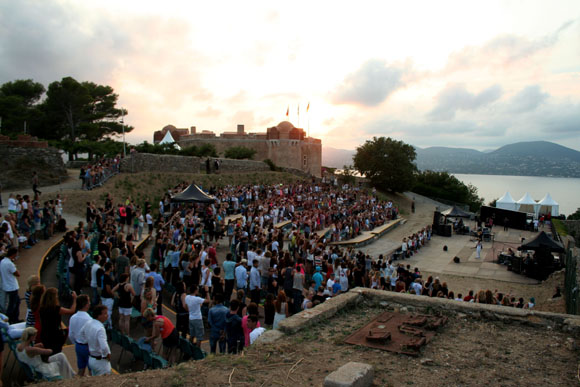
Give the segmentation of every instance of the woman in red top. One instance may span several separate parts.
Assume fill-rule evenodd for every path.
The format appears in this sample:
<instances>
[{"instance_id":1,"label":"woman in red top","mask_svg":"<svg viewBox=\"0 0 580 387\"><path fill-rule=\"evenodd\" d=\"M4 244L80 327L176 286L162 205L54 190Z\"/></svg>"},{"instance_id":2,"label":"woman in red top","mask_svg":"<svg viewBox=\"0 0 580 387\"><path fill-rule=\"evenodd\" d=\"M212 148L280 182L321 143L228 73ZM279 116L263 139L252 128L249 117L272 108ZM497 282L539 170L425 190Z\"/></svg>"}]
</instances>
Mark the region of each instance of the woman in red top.
<instances>
[{"instance_id":1,"label":"woman in red top","mask_svg":"<svg viewBox=\"0 0 580 387\"><path fill-rule=\"evenodd\" d=\"M154 341L157 337L161 337L164 349L164 356L169 362L173 362L177 351L175 351L179 344L179 335L173 323L166 317L162 315L156 315L154 310L152 308L148 308L144 311L143 315L149 322L153 323L153 331L152 336L146 337L145 342L149 342L153 348L154 346Z\"/></svg>"}]
</instances>

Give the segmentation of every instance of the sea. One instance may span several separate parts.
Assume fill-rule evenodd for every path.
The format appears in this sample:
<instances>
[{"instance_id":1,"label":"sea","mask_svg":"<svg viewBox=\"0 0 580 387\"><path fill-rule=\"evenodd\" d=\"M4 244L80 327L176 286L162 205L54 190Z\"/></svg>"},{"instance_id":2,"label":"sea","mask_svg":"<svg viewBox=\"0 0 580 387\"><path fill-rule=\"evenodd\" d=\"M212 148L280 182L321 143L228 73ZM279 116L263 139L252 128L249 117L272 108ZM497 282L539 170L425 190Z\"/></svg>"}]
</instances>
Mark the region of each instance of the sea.
<instances>
[{"instance_id":1,"label":"sea","mask_svg":"<svg viewBox=\"0 0 580 387\"><path fill-rule=\"evenodd\" d=\"M463 174L452 174L458 179L466 184L471 184L477 187L479 196L484 198L484 204L488 205L490 201L501 198L507 190L516 201L520 199L528 192L533 199L537 201L541 200L548 192L559 205L559 210L560 214L570 215L580 208L580 178L541 177L527 176L491 175Z\"/></svg>"}]
</instances>

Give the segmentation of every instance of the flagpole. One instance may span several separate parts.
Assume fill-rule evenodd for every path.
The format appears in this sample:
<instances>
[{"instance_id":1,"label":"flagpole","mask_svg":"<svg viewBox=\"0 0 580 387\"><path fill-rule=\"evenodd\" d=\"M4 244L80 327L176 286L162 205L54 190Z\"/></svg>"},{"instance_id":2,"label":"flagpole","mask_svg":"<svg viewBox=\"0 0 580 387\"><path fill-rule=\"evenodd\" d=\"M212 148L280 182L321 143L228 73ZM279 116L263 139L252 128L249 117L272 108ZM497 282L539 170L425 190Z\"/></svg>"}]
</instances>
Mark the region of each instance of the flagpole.
<instances>
[{"instance_id":1,"label":"flagpole","mask_svg":"<svg viewBox=\"0 0 580 387\"><path fill-rule=\"evenodd\" d=\"M298 103L297 111L298 117L297 122L298 120L297 124L297 127L300 128L300 124L299 111L299 105Z\"/></svg>"}]
</instances>

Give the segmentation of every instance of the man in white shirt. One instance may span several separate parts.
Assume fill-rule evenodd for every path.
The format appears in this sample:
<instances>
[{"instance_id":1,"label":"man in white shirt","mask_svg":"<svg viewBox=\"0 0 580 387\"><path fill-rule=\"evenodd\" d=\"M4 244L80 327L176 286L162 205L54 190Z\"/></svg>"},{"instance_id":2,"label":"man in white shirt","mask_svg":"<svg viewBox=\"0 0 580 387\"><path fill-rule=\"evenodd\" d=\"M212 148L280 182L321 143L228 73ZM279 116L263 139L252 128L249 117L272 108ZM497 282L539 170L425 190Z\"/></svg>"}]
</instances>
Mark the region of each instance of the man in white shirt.
<instances>
[{"instance_id":1,"label":"man in white shirt","mask_svg":"<svg viewBox=\"0 0 580 387\"><path fill-rule=\"evenodd\" d=\"M20 299L18 293L19 287L17 279L20 275L20 274L13 262L17 257L18 250L15 248L10 248L5 256L0 263L0 274L2 290L5 292L8 299L8 306L5 314L9 317L10 324L14 324L19 322L19 313Z\"/></svg>"},{"instance_id":2,"label":"man in white shirt","mask_svg":"<svg viewBox=\"0 0 580 387\"><path fill-rule=\"evenodd\" d=\"M86 338L80 339L80 333L85 324L92 320L88 312L90 304L88 295L82 294L77 297L77 307L78 311L70 318L69 327L69 338L75 346L75 350L77 359L78 376L85 376L85 371L89 361L89 350Z\"/></svg>"},{"instance_id":3,"label":"man in white shirt","mask_svg":"<svg viewBox=\"0 0 580 387\"><path fill-rule=\"evenodd\" d=\"M83 326L77 339L82 342L86 341L88 343L89 357L88 365L92 375L95 376L111 374L111 367L110 362L111 352L108 343L104 323L108 318L108 308L104 305L97 305L93 312L95 319L92 319Z\"/></svg>"},{"instance_id":4,"label":"man in white shirt","mask_svg":"<svg viewBox=\"0 0 580 387\"><path fill-rule=\"evenodd\" d=\"M91 304L92 306L99 304L100 300L98 289L98 283L97 274L101 266L101 261L105 262L107 258L99 260L99 255L94 258L96 258L91 268L91 280L90 285L92 293Z\"/></svg>"},{"instance_id":5,"label":"man in white shirt","mask_svg":"<svg viewBox=\"0 0 580 387\"><path fill-rule=\"evenodd\" d=\"M189 313L189 327L190 337L192 341L196 337L196 344L199 348L204 337L204 328L201 310L201 306L205 303L210 303L209 294L209 288L205 287L205 299L198 296L198 287L193 286L189 295L182 293L182 303L184 307Z\"/></svg>"}]
</instances>

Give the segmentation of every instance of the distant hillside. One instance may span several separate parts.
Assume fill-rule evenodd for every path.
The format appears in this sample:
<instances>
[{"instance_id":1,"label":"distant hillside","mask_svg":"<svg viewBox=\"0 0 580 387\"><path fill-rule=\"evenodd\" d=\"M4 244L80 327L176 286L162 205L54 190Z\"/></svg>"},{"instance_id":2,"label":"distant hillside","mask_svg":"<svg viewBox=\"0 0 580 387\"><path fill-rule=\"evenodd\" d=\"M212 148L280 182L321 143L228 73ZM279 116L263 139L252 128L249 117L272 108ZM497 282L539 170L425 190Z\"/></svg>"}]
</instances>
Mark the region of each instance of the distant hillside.
<instances>
[{"instance_id":1,"label":"distant hillside","mask_svg":"<svg viewBox=\"0 0 580 387\"><path fill-rule=\"evenodd\" d=\"M353 161L352 159L355 153L355 150L350 150L338 149L330 147L322 147L322 165L324 166L336 168L341 168L346 165L352 165Z\"/></svg>"},{"instance_id":2,"label":"distant hillside","mask_svg":"<svg viewBox=\"0 0 580 387\"><path fill-rule=\"evenodd\" d=\"M452 173L502 175L541 176L570 177L580 177L580 152L557 144L545 141L538 141L534 142L522 142L506 145L495 150L482 152L473 149L463 148L433 147L423 149L416 147L417 158L416 163L420 170L446 171ZM354 155L355 151L344 150L324 147L322 158L324 166L342 167L348 157Z\"/></svg>"}]
</instances>

